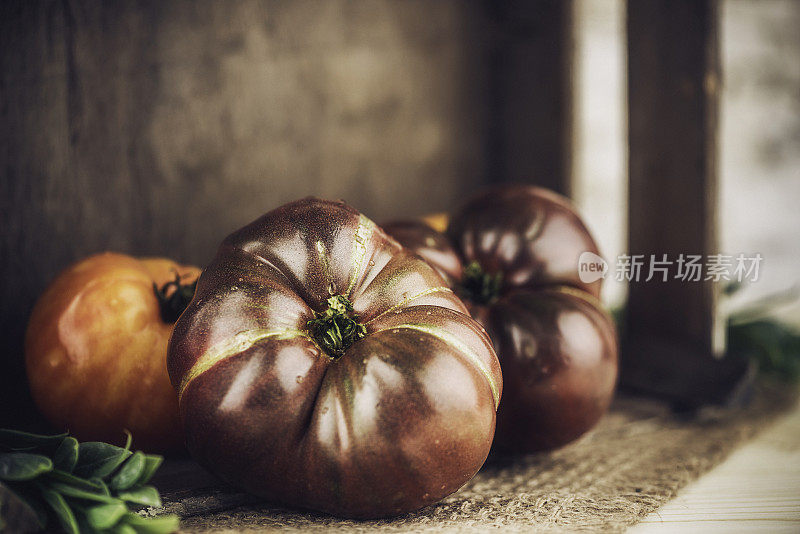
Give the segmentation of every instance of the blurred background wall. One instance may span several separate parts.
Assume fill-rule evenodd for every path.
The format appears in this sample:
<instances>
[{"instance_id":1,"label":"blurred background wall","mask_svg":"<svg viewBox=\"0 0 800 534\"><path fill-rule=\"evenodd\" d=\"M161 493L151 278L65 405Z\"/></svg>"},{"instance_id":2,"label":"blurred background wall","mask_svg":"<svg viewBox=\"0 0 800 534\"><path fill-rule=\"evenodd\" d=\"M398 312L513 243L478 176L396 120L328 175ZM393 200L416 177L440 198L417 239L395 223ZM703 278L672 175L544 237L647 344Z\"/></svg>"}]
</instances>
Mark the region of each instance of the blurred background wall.
<instances>
[{"instance_id":1,"label":"blurred background wall","mask_svg":"<svg viewBox=\"0 0 800 534\"><path fill-rule=\"evenodd\" d=\"M719 5L722 82L720 103L718 215L721 253L760 253L765 257L759 282L743 288L725 307L730 313L768 295L783 294L800 287L800 183L800 31L800 3L795 0L722 0ZM575 4L575 129L573 197L593 231L605 256L611 259L626 252L627 169L625 19L624 0L577 0ZM604 300L612 306L624 305L626 284L608 278L604 287ZM800 305L796 301L777 310L784 320L800 325Z\"/></svg>"},{"instance_id":2,"label":"blurred background wall","mask_svg":"<svg viewBox=\"0 0 800 534\"><path fill-rule=\"evenodd\" d=\"M793 0L770 0L764 3L741 0L726 0L721 4L723 80L720 133L720 189L719 208L721 248L733 252L760 252L764 258L762 275L759 282L744 288L729 304L729 311L733 311L762 297L794 295L775 311L784 320L800 327L800 241L800 33L800 2Z\"/></svg>"},{"instance_id":3,"label":"blurred background wall","mask_svg":"<svg viewBox=\"0 0 800 534\"><path fill-rule=\"evenodd\" d=\"M507 171L524 178L532 173L565 184L569 122L562 120L571 94L562 87L567 83L566 40L557 38L546 55L527 45L559 36L570 5L553 0L505 5L459 1L332 0L130 1L11 0L0 3L0 320L5 337L0 373L0 408L0 414L25 417L12 407L27 402L22 356L23 330L35 299L58 271L85 255L104 250L171 257L184 262L206 265L223 236L282 203L309 195L345 200L378 221L449 209L483 184L502 180ZM507 135L509 125L527 128L527 135ZM541 120L527 120L530 113L543 113ZM547 70L554 66L562 76L555 77Z\"/></svg>"},{"instance_id":4,"label":"blurred background wall","mask_svg":"<svg viewBox=\"0 0 800 534\"><path fill-rule=\"evenodd\" d=\"M206 262L224 235L281 203L309 194L344 199L378 219L449 207L461 191L473 189L485 174L484 62L475 44L477 16L467 3L262 1L200 2L5 2L2 34L3 192L5 223L3 260L23 262L28 275L11 299L30 292L28 281L52 275L56 267L97 249L116 249L138 254L166 254L191 262Z\"/></svg>"},{"instance_id":5,"label":"blurred background wall","mask_svg":"<svg viewBox=\"0 0 800 534\"><path fill-rule=\"evenodd\" d=\"M7 1L0 3L0 322L5 337L0 362L0 417L17 421L25 417L26 389L22 361L22 334L34 300L57 272L84 255L104 250L168 257L204 265L224 235L280 204L305 195L342 198L378 221L448 209L487 183L522 180L557 188L573 195L609 260L625 252L627 174L625 1L591 0L559 1L509 2L350 0L119 1ZM800 36L800 3L790 0L725 0L720 4L723 69L720 178L721 249L727 253L760 252L765 256L763 280L749 291L761 294L798 283L800 211ZM625 285L610 282L603 297L613 306L624 303Z\"/></svg>"}]
</instances>

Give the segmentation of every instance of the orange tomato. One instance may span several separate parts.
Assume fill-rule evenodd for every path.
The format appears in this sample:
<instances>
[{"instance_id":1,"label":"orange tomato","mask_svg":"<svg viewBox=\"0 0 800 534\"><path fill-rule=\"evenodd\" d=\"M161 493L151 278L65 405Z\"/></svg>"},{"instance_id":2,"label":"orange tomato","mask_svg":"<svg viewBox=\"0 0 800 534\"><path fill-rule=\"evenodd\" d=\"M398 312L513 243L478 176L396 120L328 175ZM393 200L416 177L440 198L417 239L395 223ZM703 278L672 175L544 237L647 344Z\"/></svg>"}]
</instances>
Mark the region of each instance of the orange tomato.
<instances>
[{"instance_id":1,"label":"orange tomato","mask_svg":"<svg viewBox=\"0 0 800 534\"><path fill-rule=\"evenodd\" d=\"M80 440L98 440L119 443L125 440L124 429L132 432L137 447L155 452L179 451L183 446L176 396L170 383L166 367L167 346L179 309L162 318L162 306L190 298L199 269L160 258L135 258L121 254L105 253L89 257L68 268L55 279L36 303L26 332L25 351L27 374L34 399L41 411L56 426L70 431ZM156 289L164 291L170 302L159 299ZM182 289L176 297L176 275Z\"/></svg>"},{"instance_id":2,"label":"orange tomato","mask_svg":"<svg viewBox=\"0 0 800 534\"><path fill-rule=\"evenodd\" d=\"M448 213L440 213L427 214L421 218L422 222L423 222L438 232L443 233L447 230L449 219Z\"/></svg>"}]
</instances>

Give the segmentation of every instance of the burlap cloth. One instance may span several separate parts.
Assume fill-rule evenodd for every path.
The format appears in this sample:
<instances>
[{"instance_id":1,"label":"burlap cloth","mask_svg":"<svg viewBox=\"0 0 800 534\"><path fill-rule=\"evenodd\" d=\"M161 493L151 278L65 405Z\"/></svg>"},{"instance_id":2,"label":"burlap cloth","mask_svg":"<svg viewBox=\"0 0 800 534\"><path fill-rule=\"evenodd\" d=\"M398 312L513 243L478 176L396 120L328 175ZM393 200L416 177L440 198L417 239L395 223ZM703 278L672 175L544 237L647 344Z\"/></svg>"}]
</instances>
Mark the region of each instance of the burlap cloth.
<instances>
[{"instance_id":1,"label":"burlap cloth","mask_svg":"<svg viewBox=\"0 0 800 534\"><path fill-rule=\"evenodd\" d=\"M654 402L618 397L609 413L592 433L556 452L523 457L490 459L475 478L459 491L432 507L391 520L352 521L256 503L236 507L242 495L228 489L214 489L204 495L167 495L165 511L178 512L183 518L182 527L186 532L225 531L399 532L483 532L494 530L509 532L538 532L588 530L619 533L673 497L679 489L725 458L735 447L754 435L778 414L794 405L797 391L794 387L761 384L756 388L753 401L746 408L704 414L688 419L674 415L664 406ZM227 508L233 508L208 514L209 508Z\"/></svg>"}]
</instances>

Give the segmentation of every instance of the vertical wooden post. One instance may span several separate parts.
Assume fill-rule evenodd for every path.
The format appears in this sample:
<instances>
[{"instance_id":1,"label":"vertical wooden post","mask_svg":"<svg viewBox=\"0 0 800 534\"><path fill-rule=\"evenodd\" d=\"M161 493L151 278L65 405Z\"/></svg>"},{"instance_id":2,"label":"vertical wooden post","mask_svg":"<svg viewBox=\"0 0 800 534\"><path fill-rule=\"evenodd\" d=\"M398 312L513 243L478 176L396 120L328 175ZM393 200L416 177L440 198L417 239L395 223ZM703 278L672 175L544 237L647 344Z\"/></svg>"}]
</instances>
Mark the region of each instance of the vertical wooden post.
<instances>
[{"instance_id":1,"label":"vertical wooden post","mask_svg":"<svg viewBox=\"0 0 800 534\"><path fill-rule=\"evenodd\" d=\"M674 265L666 282L657 278L646 283L651 255L675 261L682 255L702 255L702 264L716 251L717 145L717 115L719 95L718 14L715 0L637 0L627 2L629 117L629 254L645 256L641 279L630 282L626 321L627 343L623 357L622 384L666 395L689 404L722 401L742 372L741 365L714 359L724 351L724 329L716 310L716 299L720 284L705 280L691 281L676 279Z\"/></svg>"},{"instance_id":2,"label":"vertical wooden post","mask_svg":"<svg viewBox=\"0 0 800 534\"><path fill-rule=\"evenodd\" d=\"M674 260L680 254L712 254L716 249L715 222L715 200L717 195L716 156L716 121L718 75L716 14L713 0L645 1L628 2L629 104L630 168L629 249L631 254L662 255ZM714 285L709 282L685 282L671 278L668 282L631 283L629 300L629 327L639 332L680 338L711 354L715 305Z\"/></svg>"},{"instance_id":3,"label":"vertical wooden post","mask_svg":"<svg viewBox=\"0 0 800 534\"><path fill-rule=\"evenodd\" d=\"M495 43L491 59L490 82L491 86L489 152L490 182L534 183L568 195L570 191L572 132L572 18L573 0L535 0L531 1L504 1L490 3L490 17L494 26Z\"/></svg>"}]
</instances>

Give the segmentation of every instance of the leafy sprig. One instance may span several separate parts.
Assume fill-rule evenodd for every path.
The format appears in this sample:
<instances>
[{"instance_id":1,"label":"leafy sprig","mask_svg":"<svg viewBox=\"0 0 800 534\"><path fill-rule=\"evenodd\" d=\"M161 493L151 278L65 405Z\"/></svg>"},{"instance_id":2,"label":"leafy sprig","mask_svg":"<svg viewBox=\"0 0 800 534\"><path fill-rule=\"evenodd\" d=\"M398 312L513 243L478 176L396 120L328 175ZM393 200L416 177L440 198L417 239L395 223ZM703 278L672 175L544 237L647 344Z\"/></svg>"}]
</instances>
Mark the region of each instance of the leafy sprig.
<instances>
[{"instance_id":1,"label":"leafy sprig","mask_svg":"<svg viewBox=\"0 0 800 534\"><path fill-rule=\"evenodd\" d=\"M792 382L800 380L800 330L775 318L775 314L780 306L795 304L800 298L800 287L795 286L781 292L764 296L728 317L728 351L737 356L750 358L758 364L759 372ZM727 296L733 295L743 287L740 283L732 283L723 288L723 293Z\"/></svg>"},{"instance_id":2,"label":"leafy sprig","mask_svg":"<svg viewBox=\"0 0 800 534\"><path fill-rule=\"evenodd\" d=\"M156 488L147 484L163 460L161 456L132 452L130 448L132 438L130 434L124 448L101 442L80 442L66 434L48 436L0 428L0 481L5 485L35 512L41 528L52 527L54 520L69 534L99 532L164 534L178 530L179 518L173 514L148 519L133 512L130 507L161 506L161 500Z\"/></svg>"},{"instance_id":3,"label":"leafy sprig","mask_svg":"<svg viewBox=\"0 0 800 534\"><path fill-rule=\"evenodd\" d=\"M750 359L756 363L760 374L767 375L789 382L800 382L800 329L776 319L775 314L780 306L796 303L800 298L800 289L796 286L783 292L765 296L729 316L727 322L727 353L735 357ZM618 327L620 337L625 338L625 307L616 307L611 313ZM729 297L743 288L741 283L731 283L722 288L723 295Z\"/></svg>"},{"instance_id":4,"label":"leafy sprig","mask_svg":"<svg viewBox=\"0 0 800 534\"><path fill-rule=\"evenodd\" d=\"M762 319L749 322L737 323L731 323L728 328L729 352L744 357L749 357L757 362L760 372L778 377L786 381L795 382L800 380L800 333L795 329L774 319Z\"/></svg>"}]
</instances>

